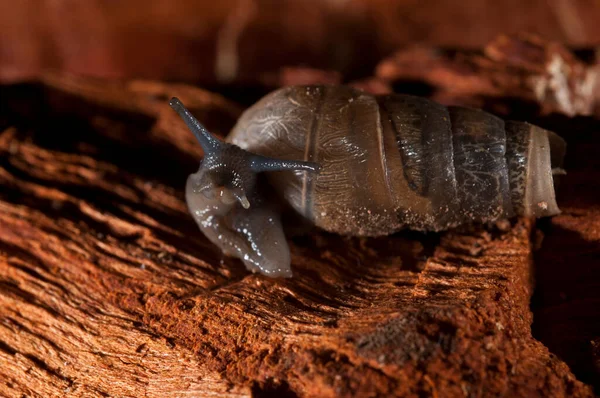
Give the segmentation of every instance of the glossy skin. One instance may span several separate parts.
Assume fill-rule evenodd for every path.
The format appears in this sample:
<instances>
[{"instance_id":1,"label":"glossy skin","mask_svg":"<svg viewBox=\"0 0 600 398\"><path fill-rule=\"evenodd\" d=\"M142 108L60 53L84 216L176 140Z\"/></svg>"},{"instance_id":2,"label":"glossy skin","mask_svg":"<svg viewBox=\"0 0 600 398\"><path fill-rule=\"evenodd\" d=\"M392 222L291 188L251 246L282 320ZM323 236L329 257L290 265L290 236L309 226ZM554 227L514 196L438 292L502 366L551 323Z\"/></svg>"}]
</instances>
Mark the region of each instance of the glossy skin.
<instances>
[{"instance_id":1,"label":"glossy skin","mask_svg":"<svg viewBox=\"0 0 600 398\"><path fill-rule=\"evenodd\" d=\"M240 258L249 270L275 277L291 277L290 253L280 220L280 215L275 203L265 199L258 193L256 185L256 174L265 171L296 170L306 170L314 173L320 168L312 162L282 161L242 151L239 147L220 141L211 135L191 114L176 97L169 103L180 115L197 138L205 153L198 172L189 176L186 185L186 201L190 212L205 236L222 250L224 254Z\"/></svg>"},{"instance_id":2,"label":"glossy skin","mask_svg":"<svg viewBox=\"0 0 600 398\"><path fill-rule=\"evenodd\" d=\"M480 110L458 107L446 107L422 98L398 94L373 96L349 87L301 86L281 89L269 94L245 112L227 139L235 150L208 150L196 178L203 179L203 170L219 165L220 174L212 175L210 181L229 180L238 199L242 191L248 195L250 207L245 210L241 200L228 208L197 199L202 182L188 184L188 205L206 235L226 253L241 258L249 268L273 276L290 276L289 254L273 204L275 193L306 219L323 229L345 235L371 236L386 235L404 228L438 231L466 223L491 221L516 215L547 216L559 213L554 196L552 171L564 153L564 142L552 133L527 123L507 122ZM263 233L265 237L256 242L234 226L240 224ZM268 174L270 185L256 186L255 172L287 170ZM204 207L221 221L207 227L206 219L198 218ZM317 162L322 169L317 173L312 162ZM287 161L288 167L283 168L278 164ZM264 228L274 231L266 235ZM252 166L259 163L270 167ZM222 181L212 185L224 186Z\"/></svg>"},{"instance_id":3,"label":"glossy skin","mask_svg":"<svg viewBox=\"0 0 600 398\"><path fill-rule=\"evenodd\" d=\"M205 185L205 172L201 167L199 172L189 176L186 185L186 201L190 212L202 231L209 240L220 248L224 254L241 259L249 270L262 273L269 276L280 276L287 277L291 276L289 248L281 225L279 212L255 197L248 198L251 205L247 208L234 197L224 199L218 195L208 196L204 194L211 191L201 190Z\"/></svg>"}]
</instances>

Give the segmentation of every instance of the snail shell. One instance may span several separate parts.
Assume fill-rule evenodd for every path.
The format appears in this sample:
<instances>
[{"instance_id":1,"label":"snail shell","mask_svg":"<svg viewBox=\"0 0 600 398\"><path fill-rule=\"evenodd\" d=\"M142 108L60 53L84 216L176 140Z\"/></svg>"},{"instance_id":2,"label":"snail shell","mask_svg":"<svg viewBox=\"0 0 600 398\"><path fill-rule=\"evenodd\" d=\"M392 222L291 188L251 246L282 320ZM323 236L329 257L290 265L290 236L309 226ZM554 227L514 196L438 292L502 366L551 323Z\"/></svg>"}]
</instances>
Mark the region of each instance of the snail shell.
<instances>
[{"instance_id":1,"label":"snail shell","mask_svg":"<svg viewBox=\"0 0 600 398\"><path fill-rule=\"evenodd\" d=\"M447 107L423 98L398 94L372 96L350 87L338 86L332 87L311 86L285 88L269 94L244 113L228 137L228 141L251 152L283 159L299 159L316 162L322 167L318 175L306 173L277 173L269 176L272 184L299 213L323 229L341 234L370 236L387 235L403 228L438 231L469 222L485 222L515 215L549 216L559 213L553 186L550 137L557 142L553 146L564 153L564 143L554 134L528 123L508 122L481 110L461 107Z\"/></svg>"},{"instance_id":2,"label":"snail shell","mask_svg":"<svg viewBox=\"0 0 600 398\"><path fill-rule=\"evenodd\" d=\"M274 276L290 276L289 252L272 199L275 193L306 219L326 231L355 236L382 236L405 228L428 231L439 231L467 223L492 221L517 215L538 217L555 215L560 212L555 199L553 173L560 169L565 150L565 142L553 133L528 123L503 120L482 110L462 107L447 107L420 97L398 94L375 96L347 86L296 86L280 89L267 95L244 113L223 144L239 151L227 160L215 156L222 175L233 172L245 187L246 203L241 199L226 209L208 210L205 195L198 193L198 183L188 181L187 204L206 235L206 214L219 215L219 230L244 236L212 239L227 253L241 258L249 268ZM256 172L267 171L269 185L256 184ZM194 178L210 163L205 160ZM252 238L239 231L251 229ZM269 163L271 167L265 168L252 165ZM264 254L277 245L276 253ZM256 234L270 235L258 239ZM246 156L252 160L238 161ZM216 185L228 186L226 181ZM208 160L213 158L206 150ZM204 209L199 217L198 208Z\"/></svg>"}]
</instances>

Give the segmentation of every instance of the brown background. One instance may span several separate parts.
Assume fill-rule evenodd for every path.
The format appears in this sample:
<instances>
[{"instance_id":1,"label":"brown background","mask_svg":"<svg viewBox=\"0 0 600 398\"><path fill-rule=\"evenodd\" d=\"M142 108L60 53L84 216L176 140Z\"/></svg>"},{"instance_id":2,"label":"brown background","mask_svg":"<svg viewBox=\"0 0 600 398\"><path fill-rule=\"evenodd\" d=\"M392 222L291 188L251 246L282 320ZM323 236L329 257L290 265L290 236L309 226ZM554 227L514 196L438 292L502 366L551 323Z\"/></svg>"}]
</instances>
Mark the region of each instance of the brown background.
<instances>
[{"instance_id":1,"label":"brown background","mask_svg":"<svg viewBox=\"0 0 600 398\"><path fill-rule=\"evenodd\" d=\"M50 68L88 75L115 77L141 77L205 82L254 81L284 65L302 65L342 71L346 74L368 74L379 59L403 45L421 43L460 48L480 48L498 35L528 32L578 48L590 48L600 43L600 4L592 0L544 0L518 1L471 0L458 2L451 0L224 0L217 1L185 0L174 2L155 0L134 0L125 2L93 0L24 0L17 2L3 2L0 6L0 81L11 81L35 76L43 69Z\"/></svg>"}]
</instances>

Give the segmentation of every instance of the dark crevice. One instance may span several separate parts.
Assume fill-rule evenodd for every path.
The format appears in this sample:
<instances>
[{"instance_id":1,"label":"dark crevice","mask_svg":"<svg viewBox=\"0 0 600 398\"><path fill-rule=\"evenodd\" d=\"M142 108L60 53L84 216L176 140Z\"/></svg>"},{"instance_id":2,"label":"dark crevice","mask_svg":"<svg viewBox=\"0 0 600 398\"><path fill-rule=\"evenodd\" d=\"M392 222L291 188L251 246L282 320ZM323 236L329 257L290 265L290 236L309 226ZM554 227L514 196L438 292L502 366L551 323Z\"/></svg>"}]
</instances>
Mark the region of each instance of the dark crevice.
<instances>
[{"instance_id":1,"label":"dark crevice","mask_svg":"<svg viewBox=\"0 0 600 398\"><path fill-rule=\"evenodd\" d=\"M66 376L62 375L59 371L54 369L41 359L34 355L27 353L22 355L27 358L33 362L37 367L45 371L49 374L68 383L70 387L75 381Z\"/></svg>"},{"instance_id":2,"label":"dark crevice","mask_svg":"<svg viewBox=\"0 0 600 398\"><path fill-rule=\"evenodd\" d=\"M18 352L3 341L0 341L0 351L2 351L10 355L14 355Z\"/></svg>"},{"instance_id":3,"label":"dark crevice","mask_svg":"<svg viewBox=\"0 0 600 398\"><path fill-rule=\"evenodd\" d=\"M38 298L34 295L21 289L15 282L8 280L0 280L0 295L4 295L11 298L29 303L34 305L47 311L52 317L64 319L67 323L69 320L63 317L58 311L46 304L38 300Z\"/></svg>"},{"instance_id":4,"label":"dark crevice","mask_svg":"<svg viewBox=\"0 0 600 398\"><path fill-rule=\"evenodd\" d=\"M107 109L67 95L62 104L60 99L51 97L53 104L48 101L48 91L33 85L29 90L39 101L19 101L14 96L20 91L1 88L11 97L6 109L2 109L0 117L5 120L6 125L16 126L20 131L36 131L31 137L35 143L46 149L81 155L87 155L116 165L121 169L141 176L150 181L158 181L168 186L179 188L176 176L181 176L182 185L186 176L197 168L199 160L184 155L168 142L162 142L150 134L155 121L152 117L138 113ZM110 131L119 131L123 134L112 136L104 135L109 129L101 124L105 122L110 124ZM99 126L90 125L90 120L100 122ZM156 159L161 159L160 167L156 167Z\"/></svg>"},{"instance_id":5,"label":"dark crevice","mask_svg":"<svg viewBox=\"0 0 600 398\"><path fill-rule=\"evenodd\" d=\"M547 346L550 351L566 362L578 379L593 386L596 392L600 393L600 370L597 366L592 341L600 337L600 297L598 286L600 279L600 245L596 242L588 242L578 234L550 224L550 220L545 220L539 225L545 236L541 249L536 252L534 258L536 287L531 303L534 320L532 327L533 336Z\"/></svg>"},{"instance_id":6,"label":"dark crevice","mask_svg":"<svg viewBox=\"0 0 600 398\"><path fill-rule=\"evenodd\" d=\"M593 386L597 394L600 393L600 358L595 356L592 342L600 337L600 241L588 238L580 233L569 223L558 223L553 219L538 220L538 227L543 237L540 248L534 254L534 268L536 284L531 303L533 318L532 332L534 337L540 341L553 353L566 362L578 379ZM586 117L568 118L556 114L539 120L535 122L559 133L567 140L565 167L567 172L557 188L557 202L565 213L567 220L581 218L584 227L588 212L596 212L600 195L600 134L600 121ZM592 236L593 232L582 230Z\"/></svg>"},{"instance_id":7,"label":"dark crevice","mask_svg":"<svg viewBox=\"0 0 600 398\"><path fill-rule=\"evenodd\" d=\"M413 95L417 96L430 97L436 92L436 88L430 84L424 81L414 79L416 80L395 80L392 85L393 93L399 93Z\"/></svg>"},{"instance_id":8,"label":"dark crevice","mask_svg":"<svg viewBox=\"0 0 600 398\"><path fill-rule=\"evenodd\" d=\"M294 391L290 389L289 385L284 381L277 384L271 382L261 383L253 383L251 391L252 397L257 398L295 398L299 396Z\"/></svg>"},{"instance_id":9,"label":"dark crevice","mask_svg":"<svg viewBox=\"0 0 600 398\"><path fill-rule=\"evenodd\" d=\"M276 383L272 381L260 383L256 382L252 385L251 389L251 393L253 398L297 398L298 396L289 386L287 382L283 381Z\"/></svg>"}]
</instances>

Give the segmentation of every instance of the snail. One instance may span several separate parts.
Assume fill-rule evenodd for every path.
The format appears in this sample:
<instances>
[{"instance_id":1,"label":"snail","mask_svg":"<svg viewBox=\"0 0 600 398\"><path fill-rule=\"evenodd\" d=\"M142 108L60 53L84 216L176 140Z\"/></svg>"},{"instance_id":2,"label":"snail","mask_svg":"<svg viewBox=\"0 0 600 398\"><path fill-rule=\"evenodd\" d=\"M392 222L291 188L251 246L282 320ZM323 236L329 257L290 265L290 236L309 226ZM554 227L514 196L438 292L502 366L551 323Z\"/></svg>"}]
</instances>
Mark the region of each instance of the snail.
<instances>
[{"instance_id":1,"label":"snail","mask_svg":"<svg viewBox=\"0 0 600 398\"><path fill-rule=\"evenodd\" d=\"M447 107L424 98L402 94L372 95L348 86L293 86L280 89L268 94L244 112L224 142L210 134L176 97L169 103L196 136L205 154L198 171L187 178L186 199L190 212L204 234L227 255L240 258L249 270L274 277L291 277L290 253L280 218L281 202L319 228L342 235L361 236L383 236L404 229L427 231L441 231L469 223L485 223L515 216L542 217L559 214L552 177L561 171L565 142L554 133L525 122L505 121L483 110L454 106Z\"/></svg>"}]
</instances>

